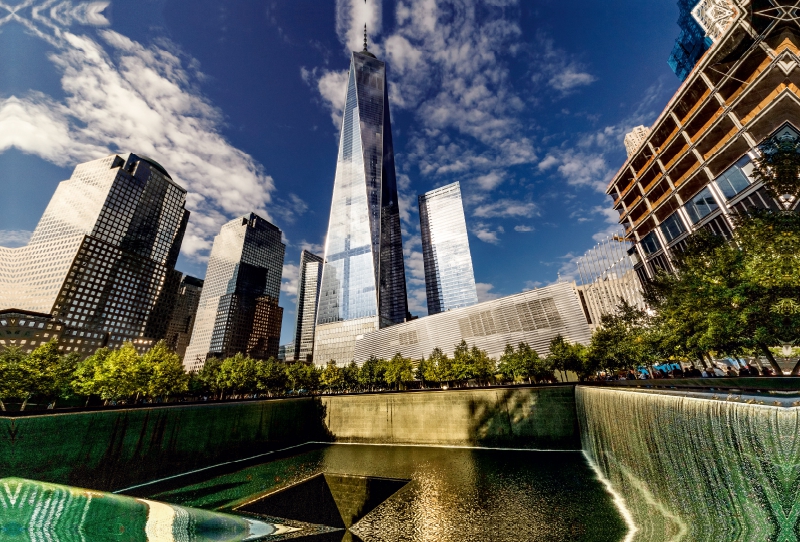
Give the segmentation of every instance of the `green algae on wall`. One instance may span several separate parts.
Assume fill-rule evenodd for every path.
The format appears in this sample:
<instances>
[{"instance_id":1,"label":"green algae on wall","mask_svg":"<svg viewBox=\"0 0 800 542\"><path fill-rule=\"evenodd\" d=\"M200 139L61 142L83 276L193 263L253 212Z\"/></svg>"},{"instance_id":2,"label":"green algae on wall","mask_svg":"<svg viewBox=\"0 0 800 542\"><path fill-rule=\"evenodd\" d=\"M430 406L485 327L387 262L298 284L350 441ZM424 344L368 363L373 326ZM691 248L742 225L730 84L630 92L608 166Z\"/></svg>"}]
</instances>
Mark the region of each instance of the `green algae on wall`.
<instances>
[{"instance_id":1,"label":"green algae on wall","mask_svg":"<svg viewBox=\"0 0 800 542\"><path fill-rule=\"evenodd\" d=\"M721 400L668 394L603 389L579 386L575 392L584 451L624 499L638 529L632 540L652 542L667 540L705 541L798 540L800 509L800 409Z\"/></svg>"},{"instance_id":2,"label":"green algae on wall","mask_svg":"<svg viewBox=\"0 0 800 542\"><path fill-rule=\"evenodd\" d=\"M329 438L322 423L324 412L318 400L311 398L281 400L100 411L0 419L0 477L18 477L103 490L113 490L229 460L245 458L289 445Z\"/></svg>"},{"instance_id":3,"label":"green algae on wall","mask_svg":"<svg viewBox=\"0 0 800 542\"><path fill-rule=\"evenodd\" d=\"M447 445L540 449L580 449L580 444L573 386L473 389L393 394L370 394L354 396L327 396L322 398L326 413L325 423L337 442L394 444Z\"/></svg>"}]
</instances>

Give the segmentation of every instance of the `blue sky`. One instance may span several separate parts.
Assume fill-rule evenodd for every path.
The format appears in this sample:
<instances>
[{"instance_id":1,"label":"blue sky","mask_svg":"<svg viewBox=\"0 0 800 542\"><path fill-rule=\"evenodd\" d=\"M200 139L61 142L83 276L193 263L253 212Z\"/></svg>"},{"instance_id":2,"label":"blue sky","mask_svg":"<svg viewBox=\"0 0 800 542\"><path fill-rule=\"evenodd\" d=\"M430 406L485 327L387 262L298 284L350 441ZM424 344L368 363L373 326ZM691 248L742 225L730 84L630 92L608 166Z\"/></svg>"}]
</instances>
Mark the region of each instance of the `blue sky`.
<instances>
[{"instance_id":1,"label":"blue sky","mask_svg":"<svg viewBox=\"0 0 800 542\"><path fill-rule=\"evenodd\" d=\"M105 3L58 0L0 0L0 184L0 246L20 246L35 226L59 181L68 178L75 164L114 152L142 152L160 161L189 192L187 205L193 214L177 268L203 278L211 244L222 223L252 210L266 216L284 231L287 247L281 303L285 308L282 343L293 334L298 260L303 247L320 253L327 225L337 151L337 124L343 103L350 48L360 48L364 22L369 23L371 50L388 63L393 131L400 184L410 308L417 315L426 314L416 195L458 179L462 185L476 279L482 301L575 276L574 260L615 228L616 218L603 188L625 159L622 137L632 126L651 123L680 84L666 62L678 32L675 0L571 0L335 0L114 0Z\"/></svg>"}]
</instances>

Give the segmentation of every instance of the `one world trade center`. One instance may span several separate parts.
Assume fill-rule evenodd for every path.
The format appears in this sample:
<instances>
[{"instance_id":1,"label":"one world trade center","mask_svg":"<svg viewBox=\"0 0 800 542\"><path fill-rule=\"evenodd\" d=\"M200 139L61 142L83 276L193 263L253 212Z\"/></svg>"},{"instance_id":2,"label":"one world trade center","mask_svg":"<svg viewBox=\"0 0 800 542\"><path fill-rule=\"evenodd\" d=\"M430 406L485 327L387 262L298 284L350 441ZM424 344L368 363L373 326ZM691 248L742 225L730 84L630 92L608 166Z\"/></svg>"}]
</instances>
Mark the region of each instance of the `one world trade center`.
<instances>
[{"instance_id":1,"label":"one world trade center","mask_svg":"<svg viewBox=\"0 0 800 542\"><path fill-rule=\"evenodd\" d=\"M366 49L366 39L364 51L352 53L340 141L321 283L313 360L316 365L323 365L332 359L341 366L353 360L355 340L364 334L405 321L408 315L404 265L385 64Z\"/></svg>"}]
</instances>

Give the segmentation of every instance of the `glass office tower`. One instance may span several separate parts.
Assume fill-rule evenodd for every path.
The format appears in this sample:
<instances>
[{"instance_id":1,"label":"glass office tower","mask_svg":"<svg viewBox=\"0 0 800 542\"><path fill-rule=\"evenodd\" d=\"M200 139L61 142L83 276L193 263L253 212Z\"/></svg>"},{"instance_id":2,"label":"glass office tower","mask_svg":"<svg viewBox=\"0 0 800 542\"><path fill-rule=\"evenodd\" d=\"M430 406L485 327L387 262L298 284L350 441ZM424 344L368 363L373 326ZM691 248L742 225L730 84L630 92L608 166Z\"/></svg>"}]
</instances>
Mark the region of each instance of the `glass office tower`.
<instances>
[{"instance_id":1,"label":"glass office tower","mask_svg":"<svg viewBox=\"0 0 800 542\"><path fill-rule=\"evenodd\" d=\"M201 370L208 356L224 358L240 353L261 359L278 356L282 311L278 304L285 251L281 230L256 214L252 214L235 219L224 225L214 241L201 294L193 333L184 358L184 366L191 371Z\"/></svg>"},{"instance_id":2,"label":"glass office tower","mask_svg":"<svg viewBox=\"0 0 800 542\"><path fill-rule=\"evenodd\" d=\"M466 224L459 182L451 184L426 193L418 197L428 312L431 315L457 308L467 307L478 303L477 295Z\"/></svg>"},{"instance_id":3,"label":"glass office tower","mask_svg":"<svg viewBox=\"0 0 800 542\"><path fill-rule=\"evenodd\" d=\"M300 274L298 288L295 340L292 358L287 356L287 361L295 360L309 363L313 358L314 335L317 312L317 305L322 273L323 259L303 249L300 264Z\"/></svg>"},{"instance_id":4,"label":"glass office tower","mask_svg":"<svg viewBox=\"0 0 800 542\"><path fill-rule=\"evenodd\" d=\"M203 285L203 280L187 275L182 275L180 284L167 332L166 340L168 347L176 353L182 360L191 338Z\"/></svg>"},{"instance_id":5,"label":"glass office tower","mask_svg":"<svg viewBox=\"0 0 800 542\"><path fill-rule=\"evenodd\" d=\"M13 249L0 247L0 309L17 309L49 314L66 326L62 336L71 352L89 356L99 346L118 347L129 340L142 350L164 338L177 293L180 276L174 269L189 216L184 207L186 191L173 182L166 170L156 162L140 154L115 155L78 165L70 179L59 184L27 246Z\"/></svg>"},{"instance_id":6,"label":"glass office tower","mask_svg":"<svg viewBox=\"0 0 800 542\"><path fill-rule=\"evenodd\" d=\"M353 358L356 337L378 329L402 322L408 317L404 266L385 64L365 49L361 52L353 52L348 81L329 225L326 243L313 358L316 364L326 364L330 359L342 364L349 363Z\"/></svg>"}]
</instances>

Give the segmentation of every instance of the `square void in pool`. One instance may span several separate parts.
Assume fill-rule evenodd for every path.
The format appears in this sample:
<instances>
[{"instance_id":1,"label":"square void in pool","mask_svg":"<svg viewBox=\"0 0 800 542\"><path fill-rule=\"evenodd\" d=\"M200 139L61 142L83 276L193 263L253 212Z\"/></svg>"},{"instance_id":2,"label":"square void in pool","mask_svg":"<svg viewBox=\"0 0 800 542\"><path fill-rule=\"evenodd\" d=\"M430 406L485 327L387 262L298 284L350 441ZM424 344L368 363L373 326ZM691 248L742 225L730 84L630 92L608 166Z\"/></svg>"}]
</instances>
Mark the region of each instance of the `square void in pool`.
<instances>
[{"instance_id":1,"label":"square void in pool","mask_svg":"<svg viewBox=\"0 0 800 542\"><path fill-rule=\"evenodd\" d=\"M348 529L390 497L404 487L411 480L322 473L283 489L279 490L237 507L237 511L246 512L263 516L288 519L343 529Z\"/></svg>"}]
</instances>

